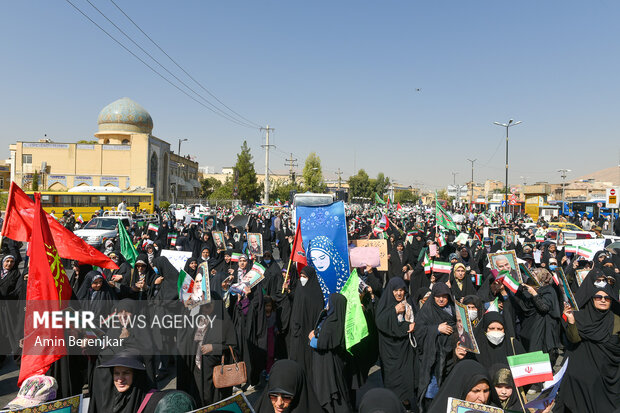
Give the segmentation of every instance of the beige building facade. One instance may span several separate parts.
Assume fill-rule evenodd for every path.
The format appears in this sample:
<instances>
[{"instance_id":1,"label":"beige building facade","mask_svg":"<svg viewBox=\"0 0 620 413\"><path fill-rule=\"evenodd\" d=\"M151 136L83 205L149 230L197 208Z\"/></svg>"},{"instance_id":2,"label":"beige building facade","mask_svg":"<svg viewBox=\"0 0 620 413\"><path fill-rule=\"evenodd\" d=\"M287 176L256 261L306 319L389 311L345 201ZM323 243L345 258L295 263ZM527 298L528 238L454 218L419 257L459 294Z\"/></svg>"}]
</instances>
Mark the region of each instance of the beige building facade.
<instances>
[{"instance_id":1,"label":"beige building facade","mask_svg":"<svg viewBox=\"0 0 620 413\"><path fill-rule=\"evenodd\" d=\"M114 186L123 190L153 192L155 203L171 199L173 192L183 184L187 194L195 195L199 188L197 177L198 164L188 159L172 161L171 157L182 158L171 152L169 143L152 135L153 123L151 116L143 107L128 98L122 98L106 106L100 113L98 119L98 130L94 135L96 140L79 143L64 143L45 140L27 142L19 141L10 146L10 178L25 189L30 189L35 172L39 177L39 189L44 190L63 191L73 187L86 186ZM185 167L178 168L179 163L188 166L183 178L178 177L180 172L185 172Z\"/></svg>"}]
</instances>

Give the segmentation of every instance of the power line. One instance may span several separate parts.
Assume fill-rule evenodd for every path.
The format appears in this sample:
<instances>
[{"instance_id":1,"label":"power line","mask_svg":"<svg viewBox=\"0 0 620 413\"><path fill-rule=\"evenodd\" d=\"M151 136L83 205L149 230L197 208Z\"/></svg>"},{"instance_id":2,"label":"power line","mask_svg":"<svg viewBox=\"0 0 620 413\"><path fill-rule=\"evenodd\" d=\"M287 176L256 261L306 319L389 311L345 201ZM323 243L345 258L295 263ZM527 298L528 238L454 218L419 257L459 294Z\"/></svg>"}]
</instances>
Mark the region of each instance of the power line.
<instances>
[{"instance_id":1,"label":"power line","mask_svg":"<svg viewBox=\"0 0 620 413\"><path fill-rule=\"evenodd\" d=\"M246 118L228 106L223 102L215 95L211 92L192 76L182 67L162 48L145 32L140 27L136 22L132 19L116 4L114 0L109 1L146 37L165 55L182 71L193 81L218 102L222 105L240 118L253 125L258 128L262 126Z\"/></svg>"},{"instance_id":2,"label":"power line","mask_svg":"<svg viewBox=\"0 0 620 413\"><path fill-rule=\"evenodd\" d=\"M86 14L86 13L69 0L64 0L68 3L81 14L109 37L120 46L146 66L152 71L172 86L205 108L217 115L238 125L255 129L255 127L248 125L229 117L227 117L214 110L197 99L186 91L181 88L159 72L126 46L107 31Z\"/></svg>"},{"instance_id":3,"label":"power line","mask_svg":"<svg viewBox=\"0 0 620 413\"><path fill-rule=\"evenodd\" d=\"M93 8L138 48L149 57L158 65L169 74L175 78L179 82L188 89L228 119L232 121L237 121L239 124L244 123L234 118L220 109L203 96L197 92L164 66L155 58L147 51L143 48L135 41L124 31L109 18L98 8L89 0L86 0ZM251 125L247 124L243 126L254 127Z\"/></svg>"}]
</instances>

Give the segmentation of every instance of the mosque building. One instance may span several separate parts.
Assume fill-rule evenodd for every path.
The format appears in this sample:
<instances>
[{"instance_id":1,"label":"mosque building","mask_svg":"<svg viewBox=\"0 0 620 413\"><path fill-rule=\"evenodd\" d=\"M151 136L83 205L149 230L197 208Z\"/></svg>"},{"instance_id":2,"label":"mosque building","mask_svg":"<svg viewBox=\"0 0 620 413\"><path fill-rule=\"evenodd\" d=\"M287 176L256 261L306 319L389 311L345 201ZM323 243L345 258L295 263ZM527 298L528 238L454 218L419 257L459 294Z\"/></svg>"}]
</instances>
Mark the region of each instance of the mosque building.
<instances>
[{"instance_id":1,"label":"mosque building","mask_svg":"<svg viewBox=\"0 0 620 413\"><path fill-rule=\"evenodd\" d=\"M192 198L197 197L200 186L198 179L198 163L172 152L170 143L152 135L153 121L149 113L139 104L128 98L122 98L111 103L102 109L98 117L98 131L93 135L98 139L81 143L67 143L53 142L47 139L29 142L19 141L10 145L10 178L23 188L29 189L36 171L40 190L62 191L79 186L112 186L127 191L153 192L156 203L166 200Z\"/></svg>"}]
</instances>

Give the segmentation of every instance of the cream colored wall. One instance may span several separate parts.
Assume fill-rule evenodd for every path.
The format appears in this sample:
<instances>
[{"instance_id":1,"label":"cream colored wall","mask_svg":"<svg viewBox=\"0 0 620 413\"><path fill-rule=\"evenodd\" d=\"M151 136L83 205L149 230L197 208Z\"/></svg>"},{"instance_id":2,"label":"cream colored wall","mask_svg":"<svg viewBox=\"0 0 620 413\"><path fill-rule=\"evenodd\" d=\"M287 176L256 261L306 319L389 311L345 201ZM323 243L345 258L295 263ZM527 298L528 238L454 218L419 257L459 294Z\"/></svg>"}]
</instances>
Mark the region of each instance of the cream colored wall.
<instances>
[{"instance_id":1,"label":"cream colored wall","mask_svg":"<svg viewBox=\"0 0 620 413\"><path fill-rule=\"evenodd\" d=\"M21 184L23 175L41 171L42 162L47 162L47 175L66 175L66 188L75 186L73 176L92 176L94 185L100 185L99 176L114 176L119 178L119 187L126 188L128 176L131 187L142 186L147 188L147 170L148 142L149 136L145 134L136 134L131 136L121 135L109 140L110 144L118 144L124 139L131 138L130 150L104 150L102 144L79 144L71 143L58 145L67 145L67 148L38 148L30 147L24 148L23 142L18 142L14 145L15 151L15 178L18 184ZM32 162L29 167L21 162L24 154L32 154ZM59 188L57 183L53 188Z\"/></svg>"},{"instance_id":2,"label":"cream colored wall","mask_svg":"<svg viewBox=\"0 0 620 413\"><path fill-rule=\"evenodd\" d=\"M131 136L132 142L132 150L130 154L130 168L131 186L139 186L148 187L148 134L136 134Z\"/></svg>"}]
</instances>

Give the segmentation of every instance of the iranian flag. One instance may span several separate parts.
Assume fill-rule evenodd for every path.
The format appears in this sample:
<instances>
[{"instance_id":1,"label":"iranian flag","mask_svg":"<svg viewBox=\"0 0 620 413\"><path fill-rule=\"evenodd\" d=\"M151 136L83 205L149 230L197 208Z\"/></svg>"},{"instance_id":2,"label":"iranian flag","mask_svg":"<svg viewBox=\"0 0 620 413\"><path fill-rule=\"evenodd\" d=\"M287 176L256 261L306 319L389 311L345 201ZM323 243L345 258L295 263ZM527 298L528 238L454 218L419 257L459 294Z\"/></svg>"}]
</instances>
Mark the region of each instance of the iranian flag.
<instances>
[{"instance_id":1,"label":"iranian flag","mask_svg":"<svg viewBox=\"0 0 620 413\"><path fill-rule=\"evenodd\" d=\"M509 272L506 272L505 276L503 278L503 283L508 289L514 293L516 293L520 284L520 282L514 278L513 278Z\"/></svg>"},{"instance_id":2,"label":"iranian flag","mask_svg":"<svg viewBox=\"0 0 620 413\"><path fill-rule=\"evenodd\" d=\"M202 222L200 221L202 221L200 217L191 217L191 219L190 223L193 224L198 224Z\"/></svg>"},{"instance_id":3,"label":"iranian flag","mask_svg":"<svg viewBox=\"0 0 620 413\"><path fill-rule=\"evenodd\" d=\"M179 273L177 285L178 293L180 301L184 302L188 300L193 290L194 282L191 276L184 271L180 269Z\"/></svg>"},{"instance_id":4,"label":"iranian flag","mask_svg":"<svg viewBox=\"0 0 620 413\"><path fill-rule=\"evenodd\" d=\"M79 215L77 218L77 222L82 223L84 223L84 219L83 219L82 215Z\"/></svg>"},{"instance_id":5,"label":"iranian flag","mask_svg":"<svg viewBox=\"0 0 620 413\"><path fill-rule=\"evenodd\" d=\"M553 380L553 372L548 354L541 351L512 356L506 356L512 373L515 386L520 387L530 384Z\"/></svg>"},{"instance_id":6,"label":"iranian flag","mask_svg":"<svg viewBox=\"0 0 620 413\"><path fill-rule=\"evenodd\" d=\"M472 280L476 286L480 286L482 283L482 275L477 273L475 273Z\"/></svg>"},{"instance_id":7,"label":"iranian flag","mask_svg":"<svg viewBox=\"0 0 620 413\"><path fill-rule=\"evenodd\" d=\"M432 264L432 268L433 272L444 273L450 273L451 271L452 265L448 262L434 261Z\"/></svg>"},{"instance_id":8,"label":"iranian flag","mask_svg":"<svg viewBox=\"0 0 620 413\"><path fill-rule=\"evenodd\" d=\"M496 297L495 300L489 303L489 306L485 313L492 312L499 312L499 308L498 297Z\"/></svg>"},{"instance_id":9,"label":"iranian flag","mask_svg":"<svg viewBox=\"0 0 620 413\"><path fill-rule=\"evenodd\" d=\"M173 232L169 232L167 235L167 239L170 240L170 239L175 238L177 237L177 233Z\"/></svg>"},{"instance_id":10,"label":"iranian flag","mask_svg":"<svg viewBox=\"0 0 620 413\"><path fill-rule=\"evenodd\" d=\"M263 274L264 276L265 268L265 267L259 263L257 262L256 261L251 269L251 270L256 272L262 276Z\"/></svg>"},{"instance_id":11,"label":"iranian flag","mask_svg":"<svg viewBox=\"0 0 620 413\"><path fill-rule=\"evenodd\" d=\"M239 262L239 260L242 255L241 253L232 253L231 256L231 261L234 262Z\"/></svg>"},{"instance_id":12,"label":"iranian flag","mask_svg":"<svg viewBox=\"0 0 620 413\"><path fill-rule=\"evenodd\" d=\"M153 223L149 223L148 228L147 226L147 231L153 231L157 233L159 229L159 226Z\"/></svg>"},{"instance_id":13,"label":"iranian flag","mask_svg":"<svg viewBox=\"0 0 620 413\"><path fill-rule=\"evenodd\" d=\"M170 239L170 245L174 247L175 246L176 246L177 239L176 235L171 238Z\"/></svg>"},{"instance_id":14,"label":"iranian flag","mask_svg":"<svg viewBox=\"0 0 620 413\"><path fill-rule=\"evenodd\" d=\"M595 255L593 251L587 248L580 246L578 248L577 254L587 259L587 260L591 260L595 257L593 256Z\"/></svg>"},{"instance_id":15,"label":"iranian flag","mask_svg":"<svg viewBox=\"0 0 620 413\"><path fill-rule=\"evenodd\" d=\"M439 247L443 247L448 244L447 243L445 236L442 232L438 232L437 237L437 242Z\"/></svg>"},{"instance_id":16,"label":"iranian flag","mask_svg":"<svg viewBox=\"0 0 620 413\"><path fill-rule=\"evenodd\" d=\"M536 242L544 242L545 238L545 236L543 235L536 235L535 238Z\"/></svg>"},{"instance_id":17,"label":"iranian flag","mask_svg":"<svg viewBox=\"0 0 620 413\"><path fill-rule=\"evenodd\" d=\"M565 245L564 248L564 252L567 253L577 253L578 251L578 247L576 246L569 245Z\"/></svg>"},{"instance_id":18,"label":"iranian flag","mask_svg":"<svg viewBox=\"0 0 620 413\"><path fill-rule=\"evenodd\" d=\"M423 265L425 274L430 274L432 270L432 263L429 256L427 252L425 252L424 257L424 259L422 265Z\"/></svg>"},{"instance_id":19,"label":"iranian flag","mask_svg":"<svg viewBox=\"0 0 620 413\"><path fill-rule=\"evenodd\" d=\"M497 282L502 282L503 284L503 280L507 274L508 276L510 272L505 270L498 273L497 274L497 270L493 270L492 272L495 278L496 283Z\"/></svg>"}]
</instances>

